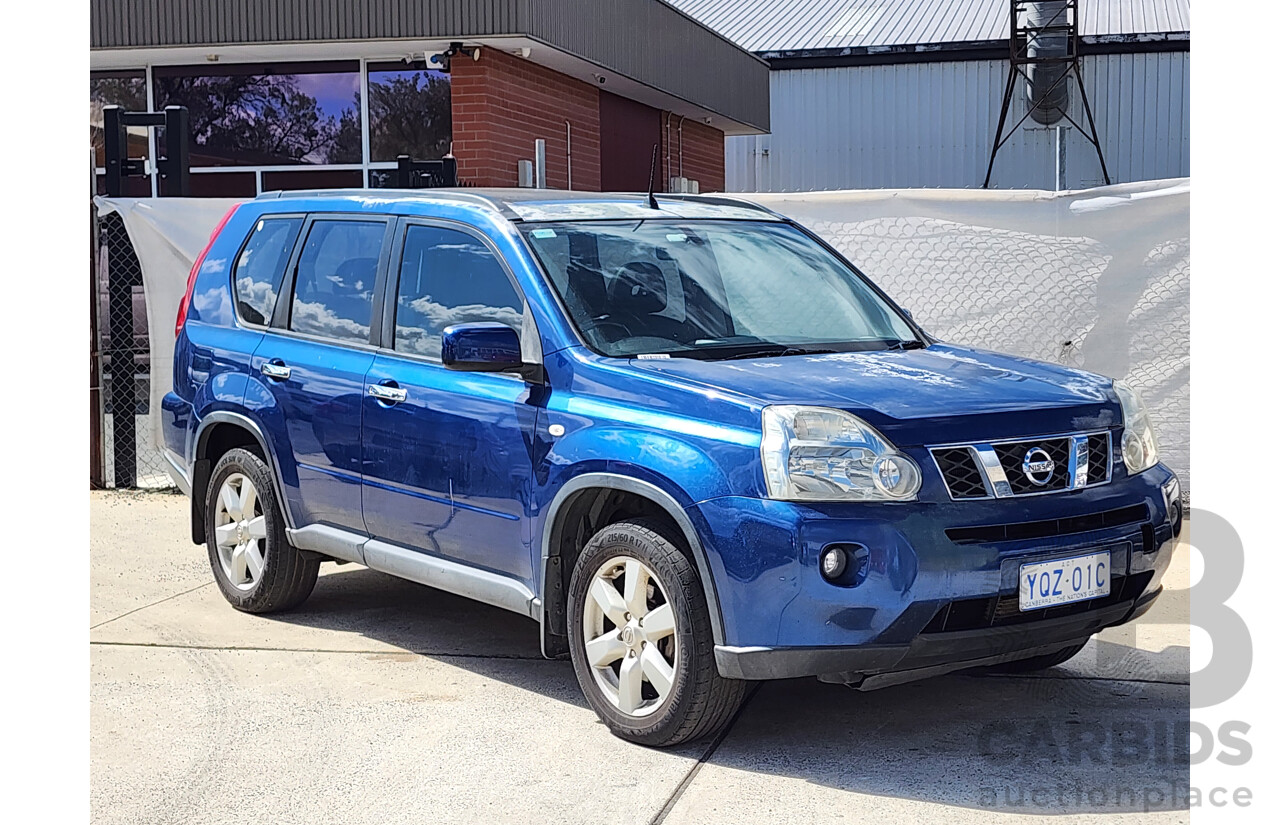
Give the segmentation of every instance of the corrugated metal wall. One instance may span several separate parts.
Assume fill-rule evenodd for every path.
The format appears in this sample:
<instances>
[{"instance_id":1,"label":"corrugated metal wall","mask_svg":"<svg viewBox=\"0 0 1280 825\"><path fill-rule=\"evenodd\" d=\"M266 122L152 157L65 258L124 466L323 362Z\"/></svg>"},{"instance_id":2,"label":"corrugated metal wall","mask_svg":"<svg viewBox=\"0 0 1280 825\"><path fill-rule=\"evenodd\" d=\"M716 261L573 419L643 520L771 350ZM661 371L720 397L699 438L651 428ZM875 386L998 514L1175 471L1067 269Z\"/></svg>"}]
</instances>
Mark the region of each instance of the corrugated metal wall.
<instances>
[{"instance_id":1,"label":"corrugated metal wall","mask_svg":"<svg viewBox=\"0 0 1280 825\"><path fill-rule=\"evenodd\" d=\"M1008 69L1005 61L968 61L774 71L771 78L772 135L726 139L727 186L730 191L796 191L877 188L973 188L983 183ZM1082 69L1112 183L1189 176L1189 52L1086 56L1082 60ZM1054 189L1055 174L1054 136L1051 130L1025 128L1025 123L997 156L993 187ZM1103 183L1094 148L1074 130L1067 137L1067 188L1082 188ZM1011 125L1025 112L1025 95L1017 95ZM1080 111L1078 96L1073 94L1072 117Z\"/></svg>"}]
</instances>

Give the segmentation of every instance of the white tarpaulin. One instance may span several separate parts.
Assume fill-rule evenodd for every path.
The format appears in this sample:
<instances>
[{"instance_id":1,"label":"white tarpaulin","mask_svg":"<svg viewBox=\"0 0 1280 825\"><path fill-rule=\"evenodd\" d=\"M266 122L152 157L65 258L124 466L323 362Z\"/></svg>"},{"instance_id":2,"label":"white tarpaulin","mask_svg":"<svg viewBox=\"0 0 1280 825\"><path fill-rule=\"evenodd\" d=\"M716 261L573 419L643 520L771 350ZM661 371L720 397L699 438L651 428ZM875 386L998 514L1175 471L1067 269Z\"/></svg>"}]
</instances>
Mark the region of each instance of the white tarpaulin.
<instances>
[{"instance_id":1,"label":"white tarpaulin","mask_svg":"<svg viewBox=\"0 0 1280 825\"><path fill-rule=\"evenodd\" d=\"M743 195L800 222L831 243L912 314L925 329L942 340L1069 365L1127 381L1144 397L1157 432L1162 460L1180 475L1184 492L1189 494L1190 346L1190 183L1188 179L1133 183L1072 192L953 190L883 190Z\"/></svg>"},{"instance_id":2,"label":"white tarpaulin","mask_svg":"<svg viewBox=\"0 0 1280 825\"><path fill-rule=\"evenodd\" d=\"M828 240L942 340L1070 365L1126 380L1144 396L1157 431L1163 460L1182 476L1184 491L1189 491L1190 313L1189 180L1134 183L1073 192L950 190L887 190L741 195L800 221ZM98 199L99 210L120 212L143 271L151 355L151 411L171 385L173 323L191 265L221 217L235 201L203 199ZM158 416L151 416L155 443L161 443Z\"/></svg>"},{"instance_id":3,"label":"white tarpaulin","mask_svg":"<svg viewBox=\"0 0 1280 825\"><path fill-rule=\"evenodd\" d=\"M230 208L241 200L233 199L171 198L155 199L96 197L95 201L100 216L115 212L120 214L142 270L150 354L150 391L148 424L152 432L139 443L155 445L156 450L164 444L159 413L162 397L172 388L172 367L175 338L174 329L179 305L185 293L187 278L196 258L208 243L212 231ZM164 466L157 460L155 466Z\"/></svg>"}]
</instances>

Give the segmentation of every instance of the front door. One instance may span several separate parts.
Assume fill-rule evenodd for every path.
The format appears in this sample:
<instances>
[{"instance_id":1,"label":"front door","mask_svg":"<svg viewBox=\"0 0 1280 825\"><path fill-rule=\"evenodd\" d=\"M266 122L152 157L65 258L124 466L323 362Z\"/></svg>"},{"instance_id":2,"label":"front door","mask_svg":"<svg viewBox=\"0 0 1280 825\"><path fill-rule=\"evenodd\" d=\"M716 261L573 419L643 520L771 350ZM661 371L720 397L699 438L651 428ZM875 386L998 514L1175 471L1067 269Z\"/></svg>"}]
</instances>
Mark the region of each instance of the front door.
<instances>
[{"instance_id":1,"label":"front door","mask_svg":"<svg viewBox=\"0 0 1280 825\"><path fill-rule=\"evenodd\" d=\"M531 482L530 446L538 409L530 404L530 387L515 375L455 372L440 364L441 331L449 325L474 321L498 321L520 330L525 304L506 268L484 240L460 229L405 221L393 253L387 291L394 308L386 312L384 343L367 374L364 403L364 515L371 536L410 548L451 558L531 582L533 577L524 526Z\"/></svg>"},{"instance_id":2,"label":"front door","mask_svg":"<svg viewBox=\"0 0 1280 825\"><path fill-rule=\"evenodd\" d=\"M278 305L272 325L253 356L252 368L260 377L251 393L266 394L264 398L246 398L267 424L296 526L326 524L365 533L360 497L362 400L365 377L374 360L375 349L371 340L375 283L388 226L387 219L338 218L324 217L309 221L304 240L285 285L285 297Z\"/></svg>"}]
</instances>

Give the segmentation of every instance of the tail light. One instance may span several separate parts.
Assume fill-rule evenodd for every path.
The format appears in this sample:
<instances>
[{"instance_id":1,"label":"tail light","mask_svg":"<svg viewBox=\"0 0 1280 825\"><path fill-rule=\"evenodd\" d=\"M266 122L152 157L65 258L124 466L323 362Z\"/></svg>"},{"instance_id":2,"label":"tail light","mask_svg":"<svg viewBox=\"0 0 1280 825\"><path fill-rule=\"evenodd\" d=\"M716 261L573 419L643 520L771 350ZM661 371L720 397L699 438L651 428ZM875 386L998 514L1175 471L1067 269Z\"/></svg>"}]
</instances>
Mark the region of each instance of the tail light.
<instances>
[{"instance_id":1,"label":"tail light","mask_svg":"<svg viewBox=\"0 0 1280 825\"><path fill-rule=\"evenodd\" d=\"M175 326L175 339L180 335L185 324L192 299L197 274L217 237L238 208L239 204L235 204L225 214L214 229L207 244L195 260L187 281L185 293L179 305Z\"/></svg>"}]
</instances>

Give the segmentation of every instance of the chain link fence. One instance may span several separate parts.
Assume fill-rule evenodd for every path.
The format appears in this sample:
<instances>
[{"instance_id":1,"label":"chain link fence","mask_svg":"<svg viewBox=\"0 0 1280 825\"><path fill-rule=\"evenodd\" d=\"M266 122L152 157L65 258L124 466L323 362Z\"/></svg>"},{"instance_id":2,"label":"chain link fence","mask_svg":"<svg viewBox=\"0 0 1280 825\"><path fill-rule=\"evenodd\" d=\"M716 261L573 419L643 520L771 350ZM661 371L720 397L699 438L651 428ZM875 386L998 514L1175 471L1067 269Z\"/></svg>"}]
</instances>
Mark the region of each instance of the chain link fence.
<instances>
[{"instance_id":1,"label":"chain link fence","mask_svg":"<svg viewBox=\"0 0 1280 825\"><path fill-rule=\"evenodd\" d=\"M103 487L157 489L173 486L158 446L152 442L154 429L150 422L150 372L151 360L144 289L141 266L120 214L110 213L96 217L93 297L96 302L96 372L99 390L100 445L94 456L102 465L90 477Z\"/></svg>"}]
</instances>

